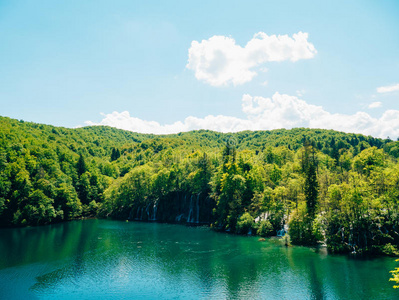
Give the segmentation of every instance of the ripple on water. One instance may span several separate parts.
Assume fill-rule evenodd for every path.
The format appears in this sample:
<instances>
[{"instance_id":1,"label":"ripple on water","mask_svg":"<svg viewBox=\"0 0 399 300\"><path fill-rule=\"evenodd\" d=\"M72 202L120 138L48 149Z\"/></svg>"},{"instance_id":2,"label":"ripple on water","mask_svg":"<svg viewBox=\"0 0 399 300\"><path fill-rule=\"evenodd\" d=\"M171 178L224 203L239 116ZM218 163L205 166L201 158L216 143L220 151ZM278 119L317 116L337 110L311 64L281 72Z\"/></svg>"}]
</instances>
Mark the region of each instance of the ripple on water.
<instances>
[{"instance_id":1,"label":"ripple on water","mask_svg":"<svg viewBox=\"0 0 399 300\"><path fill-rule=\"evenodd\" d=\"M16 248L25 250L15 254L8 267L0 270L0 295L2 299L51 298L74 299L80 298L87 299L99 298L104 299L126 298L133 299L183 299L328 299L395 299L397 291L391 288L388 272L396 263L388 259L365 261L352 261L345 257L329 256L321 252L302 247L285 248L278 239L259 242L256 237L244 237L218 233L202 228L191 228L173 225L93 220L60 224L40 235L41 243L37 244L37 230L26 236Z\"/></svg>"}]
</instances>

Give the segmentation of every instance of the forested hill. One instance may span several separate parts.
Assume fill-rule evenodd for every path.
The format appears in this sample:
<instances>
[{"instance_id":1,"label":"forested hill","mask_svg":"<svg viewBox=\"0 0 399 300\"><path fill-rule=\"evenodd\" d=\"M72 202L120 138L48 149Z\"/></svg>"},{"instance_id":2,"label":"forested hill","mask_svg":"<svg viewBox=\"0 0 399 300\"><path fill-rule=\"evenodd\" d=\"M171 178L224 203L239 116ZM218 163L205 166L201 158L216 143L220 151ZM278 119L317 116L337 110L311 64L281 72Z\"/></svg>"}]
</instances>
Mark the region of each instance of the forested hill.
<instances>
[{"instance_id":1,"label":"forested hill","mask_svg":"<svg viewBox=\"0 0 399 300\"><path fill-rule=\"evenodd\" d=\"M331 130L297 128L292 130L250 131L227 134L204 130L168 135L141 134L104 126L87 127L72 129L20 121L0 116L0 226L17 226L45 224L87 216L95 216L152 221L177 222L195 224L207 223L217 229L240 233L256 233L263 236L274 235L288 224L292 242L300 244L310 244L325 240L330 250L337 252L351 251L395 254L399 243L398 234L399 170L397 159L399 155L399 142L355 134L348 134Z\"/></svg>"},{"instance_id":2,"label":"forested hill","mask_svg":"<svg viewBox=\"0 0 399 300\"><path fill-rule=\"evenodd\" d=\"M24 143L28 140L36 139L39 144L45 142L50 145L68 148L76 153L85 153L91 156L101 157L109 155L113 147L126 148L142 143L141 148L149 147L153 148L160 144L173 148L186 148L217 149L225 146L226 140L232 137L238 149L263 150L268 147L286 146L293 150L303 147L303 136L310 138L317 143L317 148L325 153L331 147L335 140L337 149L354 147L359 150L374 146L380 148L393 141L386 139L385 140L359 134L349 134L331 130L296 128L290 130L280 129L269 131L247 131L226 134L207 130L202 130L165 135L141 134L105 126L93 126L72 129L23 121L0 116L0 140L3 146L15 143Z\"/></svg>"}]
</instances>

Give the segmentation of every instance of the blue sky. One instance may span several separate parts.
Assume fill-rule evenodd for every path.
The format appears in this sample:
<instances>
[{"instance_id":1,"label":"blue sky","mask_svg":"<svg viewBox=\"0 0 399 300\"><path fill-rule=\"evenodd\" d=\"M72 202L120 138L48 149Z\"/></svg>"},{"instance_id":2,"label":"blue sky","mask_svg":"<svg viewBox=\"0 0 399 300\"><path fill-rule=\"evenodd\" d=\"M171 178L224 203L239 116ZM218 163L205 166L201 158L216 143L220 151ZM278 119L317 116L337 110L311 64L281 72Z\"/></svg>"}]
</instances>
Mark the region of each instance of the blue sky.
<instances>
[{"instance_id":1,"label":"blue sky","mask_svg":"<svg viewBox=\"0 0 399 300\"><path fill-rule=\"evenodd\" d=\"M329 128L351 132L357 132L396 139L399 135L399 1L124 1L48 1L0 0L0 115L42 123L71 127L94 124L104 124L135 131L163 133L203 128L224 131L303 127ZM307 33L306 38L299 43L293 36ZM245 47L261 41L262 46ZM287 55L279 58L282 48ZM264 34L260 37L253 37L259 32ZM246 72L253 75L242 78Z\"/></svg>"}]
</instances>

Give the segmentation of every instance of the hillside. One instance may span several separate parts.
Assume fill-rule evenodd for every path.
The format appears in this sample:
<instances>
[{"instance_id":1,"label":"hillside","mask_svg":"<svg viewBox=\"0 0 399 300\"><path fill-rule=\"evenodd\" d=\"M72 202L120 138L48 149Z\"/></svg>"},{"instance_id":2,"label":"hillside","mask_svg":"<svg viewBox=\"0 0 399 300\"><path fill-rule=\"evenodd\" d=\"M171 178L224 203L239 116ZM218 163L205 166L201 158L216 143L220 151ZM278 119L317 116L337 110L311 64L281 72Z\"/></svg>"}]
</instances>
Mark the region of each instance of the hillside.
<instances>
[{"instance_id":1,"label":"hillside","mask_svg":"<svg viewBox=\"0 0 399 300\"><path fill-rule=\"evenodd\" d=\"M249 131L227 134L204 130L166 135L141 134L103 126L88 127L72 129L20 121L0 116L0 226L20 226L46 224L88 216L94 216L194 224L210 224L217 229L240 233L252 232L263 236L274 235L288 224L292 242L299 244L310 244L325 240L330 250L336 252L351 251L396 254L399 241L398 228L399 178L399 143L356 134L349 134L329 130L296 128L291 130Z\"/></svg>"}]
</instances>

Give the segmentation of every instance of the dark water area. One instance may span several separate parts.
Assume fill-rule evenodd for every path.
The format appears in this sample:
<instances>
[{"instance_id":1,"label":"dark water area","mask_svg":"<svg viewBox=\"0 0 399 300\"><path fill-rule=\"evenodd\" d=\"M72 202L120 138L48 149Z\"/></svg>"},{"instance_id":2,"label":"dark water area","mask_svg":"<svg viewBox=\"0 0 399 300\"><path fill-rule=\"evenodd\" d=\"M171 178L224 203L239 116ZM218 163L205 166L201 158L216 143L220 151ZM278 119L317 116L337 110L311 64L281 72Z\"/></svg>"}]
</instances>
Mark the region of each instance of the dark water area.
<instances>
[{"instance_id":1,"label":"dark water area","mask_svg":"<svg viewBox=\"0 0 399 300\"><path fill-rule=\"evenodd\" d=\"M285 247L280 239L271 239L259 243L258 237L245 237L214 232L205 227L188 227L179 225L101 220L83 220L32 228L0 229L0 299L281 299L399 299L399 290L393 290L389 272L398 264L391 258L355 259L345 256L327 255L325 249L318 250L305 247Z\"/></svg>"}]
</instances>

